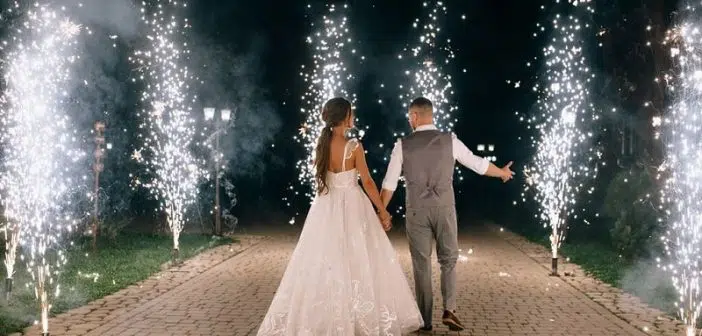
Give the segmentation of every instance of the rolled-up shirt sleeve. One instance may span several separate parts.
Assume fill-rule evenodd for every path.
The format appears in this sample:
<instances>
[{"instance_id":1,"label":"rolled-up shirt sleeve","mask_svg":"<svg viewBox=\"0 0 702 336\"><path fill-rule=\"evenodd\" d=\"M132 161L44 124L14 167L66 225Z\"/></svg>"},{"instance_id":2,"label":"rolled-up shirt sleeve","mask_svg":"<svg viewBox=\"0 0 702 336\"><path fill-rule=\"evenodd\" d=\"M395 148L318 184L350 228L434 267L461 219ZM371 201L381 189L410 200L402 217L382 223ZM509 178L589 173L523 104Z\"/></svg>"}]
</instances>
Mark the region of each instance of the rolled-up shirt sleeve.
<instances>
[{"instance_id":1,"label":"rolled-up shirt sleeve","mask_svg":"<svg viewBox=\"0 0 702 336\"><path fill-rule=\"evenodd\" d=\"M467 147L464 143L457 138L455 134L452 134L453 144L453 150L454 158L462 165L472 170L478 174L483 175L487 172L489 165L489 161L474 154Z\"/></svg>"},{"instance_id":2,"label":"rolled-up shirt sleeve","mask_svg":"<svg viewBox=\"0 0 702 336\"><path fill-rule=\"evenodd\" d=\"M391 191L395 191L397 187L399 179L401 175L403 155L402 157L402 145L401 140L397 140L392 151L390 160L382 186L383 189Z\"/></svg>"}]
</instances>

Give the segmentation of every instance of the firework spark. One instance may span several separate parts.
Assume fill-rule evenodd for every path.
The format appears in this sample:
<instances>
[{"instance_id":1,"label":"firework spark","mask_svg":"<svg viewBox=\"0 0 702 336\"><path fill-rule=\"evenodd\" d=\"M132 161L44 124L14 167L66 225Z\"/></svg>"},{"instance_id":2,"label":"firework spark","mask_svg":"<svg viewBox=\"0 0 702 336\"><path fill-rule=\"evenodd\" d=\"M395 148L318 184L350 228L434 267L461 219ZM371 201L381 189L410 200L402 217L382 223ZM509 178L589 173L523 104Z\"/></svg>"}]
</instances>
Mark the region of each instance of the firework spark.
<instances>
[{"instance_id":1,"label":"firework spark","mask_svg":"<svg viewBox=\"0 0 702 336\"><path fill-rule=\"evenodd\" d=\"M667 177L661 199L666 211L668 227L662 238L668 258L667 263L659 266L672 274L672 282L678 293L676 305L680 316L687 327L687 335L691 336L696 334L695 326L698 320L702 306L702 293L701 289L702 259L702 175L700 168L702 164L702 127L699 122L702 118L702 33L700 29L702 9L699 5L684 7L683 21L667 35L665 43L671 45L671 54L676 62L678 73L666 79L672 89L674 99L669 116L665 118L663 125L667 156L661 168L663 174Z\"/></svg>"},{"instance_id":2,"label":"firework spark","mask_svg":"<svg viewBox=\"0 0 702 336\"><path fill-rule=\"evenodd\" d=\"M405 48L398 56L398 60L406 61L408 65L404 73L403 84L399 86L399 98L406 112L410 101L421 96L431 99L434 109L433 120L438 129L447 132L452 131L457 121L455 114L458 108L452 100L453 93L452 76L444 71L456 56L451 45L451 40L442 29L442 24L446 21L449 11L443 1L435 1L431 2L424 2L423 6L428 12L424 22L418 18L413 22L412 28L418 30L418 40L415 45ZM463 180L462 171L456 166L454 182L458 183ZM393 135L393 142L398 137L406 136L404 132L396 131ZM384 161L389 163L391 150L387 150ZM404 217L403 208L399 206L395 213ZM390 149L394 146L381 145L381 147Z\"/></svg>"},{"instance_id":3,"label":"firework spark","mask_svg":"<svg viewBox=\"0 0 702 336\"><path fill-rule=\"evenodd\" d=\"M317 140L324 126L324 122L321 119L321 109L326 100L338 96L347 97L354 103L356 98L355 94L351 95L347 90L354 77L348 68L346 63L352 55L356 54L353 41L349 34L348 21L345 13L348 9L348 5L339 6L333 5L327 5L326 12L322 17L322 26L306 39L313 51L313 64L311 68L302 67L301 75L307 86L307 90L303 97L303 106L300 111L306 115L306 120L300 129L300 134L294 138L303 143L306 153L306 157L298 162L299 180L303 186L311 186L306 195L310 200L314 198L315 185L313 159ZM315 29L315 23L310 24Z\"/></svg>"},{"instance_id":4,"label":"firework spark","mask_svg":"<svg viewBox=\"0 0 702 336\"><path fill-rule=\"evenodd\" d=\"M446 36L441 26L447 15L448 11L443 1L436 1L431 6L429 2L424 2L423 6L429 9L428 17L421 28L417 45L404 50L397 58L402 59L409 59L412 63L410 70L406 70L404 74L408 77L409 85L401 85L400 90L406 92L399 96L404 108L408 107L408 102L419 96L423 96L431 100L434 105L434 123L441 131L452 131L457 119L453 116L458 107L451 102L451 98L454 93L452 85L452 77L444 72L443 67L447 66L456 56L451 47L451 39ZM419 30L420 20L416 19L412 27Z\"/></svg>"},{"instance_id":5,"label":"firework spark","mask_svg":"<svg viewBox=\"0 0 702 336\"><path fill-rule=\"evenodd\" d=\"M550 238L554 272L555 274L558 249L565 236L568 218L574 217L576 210L575 205L582 191L593 192L585 184L596 176L597 168L592 162L601 155L592 145L592 133L584 131L592 127L598 116L589 100L588 86L594 76L588 67L583 51L591 27L586 22L586 18L594 11L589 1L570 0L566 2L555 1L554 10L557 14L549 20L550 26L537 24L539 31L535 36L542 33L550 34L547 44L543 49L544 72L533 89L538 95L538 113L524 120L539 133L533 140L532 144L536 152L532 162L524 170L527 177L527 182L523 198L530 189L535 189L535 200L540 206L539 218L551 232Z\"/></svg>"},{"instance_id":6,"label":"firework spark","mask_svg":"<svg viewBox=\"0 0 702 336\"><path fill-rule=\"evenodd\" d=\"M167 223L173 236L173 245L176 255L179 249L179 237L184 225L186 213L195 202L198 190L197 186L203 172L191 150L195 134L195 124L191 107L194 97L188 97L189 85L194 80L184 63L189 52L187 44L182 40L189 25L188 20L181 18L180 13L186 7L186 3L170 0L158 0L151 6L146 2L142 2L142 19L149 29L147 36L150 45L144 50L136 51L132 61L138 65L146 87L142 95L144 110L138 115L142 120L141 129L145 132L140 135L144 145L134 153L133 158L147 166L150 180L146 181L136 179L135 184L147 188L159 202L160 209L166 213Z\"/></svg>"},{"instance_id":7,"label":"firework spark","mask_svg":"<svg viewBox=\"0 0 702 336\"><path fill-rule=\"evenodd\" d=\"M73 229L76 223L70 216L69 192L78 184L70 178L71 168L85 155L77 150L77 136L70 129L70 121L66 113L67 95L64 88L68 85L73 64L77 61L77 37L81 27L69 20L64 12L51 9L49 5L35 4L24 13L22 25L13 30L12 38L5 43L6 59L4 63L4 74L7 85L2 97L2 141L4 153L2 165L4 171L2 175L3 199L8 226L5 233L9 235L5 265L10 278L13 273L18 244L22 244L24 250L21 256L26 262L34 284L35 294L40 303L42 328L44 333L48 333L48 320L52 299L60 293L56 277L67 260L60 247L63 234ZM17 4L15 10L21 10Z\"/></svg>"}]
</instances>

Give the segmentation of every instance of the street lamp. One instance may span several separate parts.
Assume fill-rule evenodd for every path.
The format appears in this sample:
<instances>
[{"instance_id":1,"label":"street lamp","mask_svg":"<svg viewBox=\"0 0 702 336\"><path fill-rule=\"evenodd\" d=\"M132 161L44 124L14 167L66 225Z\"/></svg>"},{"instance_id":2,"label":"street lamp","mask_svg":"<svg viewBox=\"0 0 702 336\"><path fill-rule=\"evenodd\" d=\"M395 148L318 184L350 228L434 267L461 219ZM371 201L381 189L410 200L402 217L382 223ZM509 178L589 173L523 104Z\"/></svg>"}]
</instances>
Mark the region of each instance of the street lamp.
<instances>
[{"instance_id":1,"label":"street lamp","mask_svg":"<svg viewBox=\"0 0 702 336\"><path fill-rule=\"evenodd\" d=\"M95 187L94 191L95 195L95 202L93 212L93 224L92 228L93 240L93 249L97 249L98 221L98 215L100 208L100 173L105 169L105 165L101 162L105 154L105 149L101 146L105 145L105 123L101 121L96 121L94 129L95 131L95 162L93 165L93 171L95 174ZM112 146L109 143L108 148Z\"/></svg>"},{"instance_id":2,"label":"street lamp","mask_svg":"<svg viewBox=\"0 0 702 336\"><path fill-rule=\"evenodd\" d=\"M231 110L229 109L225 109L221 110L221 117L222 121L227 122L231 119Z\"/></svg>"},{"instance_id":3,"label":"street lamp","mask_svg":"<svg viewBox=\"0 0 702 336\"><path fill-rule=\"evenodd\" d=\"M221 133L226 131L228 124L232 117L232 111L229 109L222 109L220 112L220 120L215 120L216 109L211 107L207 107L203 109L205 121L213 121L215 124L215 131L214 135L215 139L214 161L215 169L215 203L214 210L215 230L215 235L221 235L221 222L220 199L220 160L222 155L220 152L220 139Z\"/></svg>"},{"instance_id":4,"label":"street lamp","mask_svg":"<svg viewBox=\"0 0 702 336\"><path fill-rule=\"evenodd\" d=\"M214 118L215 110L215 108L211 108L207 107L209 108L204 108L204 116L206 121L208 121Z\"/></svg>"}]
</instances>

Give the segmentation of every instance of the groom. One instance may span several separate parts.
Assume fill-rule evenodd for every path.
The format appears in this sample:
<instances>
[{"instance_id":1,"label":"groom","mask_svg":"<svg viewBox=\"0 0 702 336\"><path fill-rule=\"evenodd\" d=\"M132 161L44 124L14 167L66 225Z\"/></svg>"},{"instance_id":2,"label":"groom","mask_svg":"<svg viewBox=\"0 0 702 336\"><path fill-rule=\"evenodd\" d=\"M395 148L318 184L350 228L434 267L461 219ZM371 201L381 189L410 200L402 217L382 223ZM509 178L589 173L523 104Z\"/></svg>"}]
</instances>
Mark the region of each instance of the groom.
<instances>
[{"instance_id":1,"label":"groom","mask_svg":"<svg viewBox=\"0 0 702 336\"><path fill-rule=\"evenodd\" d=\"M442 323L446 325L454 332L465 328L456 316L456 280L455 265L458 257L457 224L453 186L453 178L455 161L481 175L500 178L505 182L513 178L514 173L510 170L511 162L502 168L498 168L487 160L474 155L454 134L439 131L433 124L433 107L430 100L422 97L413 100L409 107L408 116L409 122L414 132L400 140L395 144L382 186L381 199L387 207L402 173L406 182L406 231L409 243L413 266L416 297L425 325L419 330L428 331L432 330L432 313L433 299L431 273L432 240L436 240L438 261L441 267L441 289L443 300L443 310Z\"/></svg>"}]
</instances>

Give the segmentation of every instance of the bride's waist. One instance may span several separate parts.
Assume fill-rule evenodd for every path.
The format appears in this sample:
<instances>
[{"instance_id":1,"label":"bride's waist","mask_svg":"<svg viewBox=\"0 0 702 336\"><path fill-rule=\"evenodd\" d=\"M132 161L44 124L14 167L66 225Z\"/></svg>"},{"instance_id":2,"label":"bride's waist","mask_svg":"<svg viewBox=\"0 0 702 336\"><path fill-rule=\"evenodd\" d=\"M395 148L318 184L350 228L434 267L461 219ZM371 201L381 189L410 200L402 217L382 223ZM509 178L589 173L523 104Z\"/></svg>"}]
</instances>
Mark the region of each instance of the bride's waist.
<instances>
[{"instance_id":1,"label":"bride's waist","mask_svg":"<svg viewBox=\"0 0 702 336\"><path fill-rule=\"evenodd\" d=\"M345 190L351 188L359 188L359 187L358 183L349 183L347 184L330 184L329 187L330 190L338 189L341 190Z\"/></svg>"}]
</instances>

